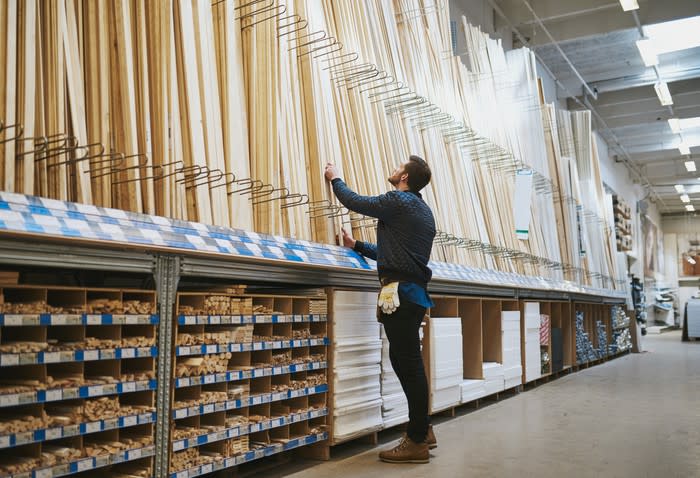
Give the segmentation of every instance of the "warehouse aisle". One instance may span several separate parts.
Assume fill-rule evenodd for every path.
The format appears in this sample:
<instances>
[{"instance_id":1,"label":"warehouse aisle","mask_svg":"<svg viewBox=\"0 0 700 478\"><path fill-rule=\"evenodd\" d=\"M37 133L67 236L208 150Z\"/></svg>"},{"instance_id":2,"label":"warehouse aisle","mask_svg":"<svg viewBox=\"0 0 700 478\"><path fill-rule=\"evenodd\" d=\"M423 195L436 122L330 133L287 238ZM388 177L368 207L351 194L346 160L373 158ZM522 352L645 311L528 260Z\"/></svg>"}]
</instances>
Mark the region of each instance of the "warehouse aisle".
<instances>
[{"instance_id":1,"label":"warehouse aisle","mask_svg":"<svg viewBox=\"0 0 700 478\"><path fill-rule=\"evenodd\" d=\"M536 477L700 477L700 406L700 343L680 343L680 332L645 337L646 353L626 356L563 378L541 387L472 412L462 411L463 415L452 419L436 418L435 428L439 444L428 465L391 465L378 461L377 451L395 443L399 433L381 434L379 448L354 443L334 450L332 461L319 464L308 462L286 465L263 476L270 477L318 478L335 477L387 478L429 477L434 478L531 476Z\"/></svg>"}]
</instances>

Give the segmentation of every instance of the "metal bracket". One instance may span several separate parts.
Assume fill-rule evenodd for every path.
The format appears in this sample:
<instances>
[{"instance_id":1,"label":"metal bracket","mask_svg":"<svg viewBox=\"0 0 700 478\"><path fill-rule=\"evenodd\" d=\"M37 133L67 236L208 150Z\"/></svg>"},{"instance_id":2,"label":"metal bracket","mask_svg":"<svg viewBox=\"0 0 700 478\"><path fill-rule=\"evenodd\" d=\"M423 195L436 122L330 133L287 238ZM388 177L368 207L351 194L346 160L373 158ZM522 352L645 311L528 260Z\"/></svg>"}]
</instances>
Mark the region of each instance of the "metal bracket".
<instances>
[{"instance_id":1,"label":"metal bracket","mask_svg":"<svg viewBox=\"0 0 700 478\"><path fill-rule=\"evenodd\" d=\"M173 345L175 341L173 324L174 308L180 273L180 256L158 255L155 257L154 272L159 316L158 335L157 381L156 406L155 465L153 476L157 478L165 478L169 477L170 439L170 428L171 406L173 390L172 384L173 370Z\"/></svg>"}]
</instances>

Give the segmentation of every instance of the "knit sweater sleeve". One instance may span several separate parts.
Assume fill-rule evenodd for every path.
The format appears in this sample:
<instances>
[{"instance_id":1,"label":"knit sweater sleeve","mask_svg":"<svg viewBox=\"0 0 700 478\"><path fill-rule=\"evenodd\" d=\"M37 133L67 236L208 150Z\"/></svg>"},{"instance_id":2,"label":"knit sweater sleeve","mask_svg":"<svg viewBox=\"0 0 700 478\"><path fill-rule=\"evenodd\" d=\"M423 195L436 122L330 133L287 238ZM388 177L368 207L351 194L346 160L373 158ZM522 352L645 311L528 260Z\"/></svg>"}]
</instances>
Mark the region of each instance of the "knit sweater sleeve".
<instances>
[{"instance_id":1,"label":"knit sweater sleeve","mask_svg":"<svg viewBox=\"0 0 700 478\"><path fill-rule=\"evenodd\" d=\"M370 243L357 240L353 249L356 252L366 257L376 261L377 259L377 248L375 244Z\"/></svg>"},{"instance_id":2,"label":"knit sweater sleeve","mask_svg":"<svg viewBox=\"0 0 700 478\"><path fill-rule=\"evenodd\" d=\"M374 196L363 196L353 191L339 178L335 178L332 182L334 194L343 205L350 210L358 213L385 221L388 219L395 210L395 197L390 193Z\"/></svg>"}]
</instances>

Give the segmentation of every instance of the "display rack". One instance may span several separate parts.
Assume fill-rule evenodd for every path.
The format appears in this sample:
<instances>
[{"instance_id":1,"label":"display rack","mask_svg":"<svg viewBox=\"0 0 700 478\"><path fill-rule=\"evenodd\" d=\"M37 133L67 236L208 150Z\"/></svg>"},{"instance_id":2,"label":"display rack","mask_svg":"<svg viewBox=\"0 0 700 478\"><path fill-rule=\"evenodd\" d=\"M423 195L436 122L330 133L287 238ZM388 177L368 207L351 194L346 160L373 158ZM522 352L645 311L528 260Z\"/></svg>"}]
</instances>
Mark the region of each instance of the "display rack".
<instances>
[{"instance_id":1,"label":"display rack","mask_svg":"<svg viewBox=\"0 0 700 478\"><path fill-rule=\"evenodd\" d=\"M11 476L59 476L137 460L143 469L152 469L155 414L156 366L156 335L158 320L154 291L63 287L40 287L13 284L0 287L0 363L3 373L3 392L0 396L0 450L2 475Z\"/></svg>"},{"instance_id":2,"label":"display rack","mask_svg":"<svg viewBox=\"0 0 700 478\"><path fill-rule=\"evenodd\" d=\"M39 269L46 278L54 271L94 271L81 277L88 288L2 284L5 302L16 303L20 297L74 310L44 310L0 315L0 342L97 339L115 341L102 347L75 347L70 350L1 350L0 370L33 369L42 387L0 395L0 411L21 410L24 415L37 416L49 406L116 398L131 406L148 406L150 410L56 425L37 423L30 429L3 434L1 455L36 457L55 440L61 447L63 463L28 462L20 477L61 476L94 469L118 471L141 466L155 477L198 476L226 468L253 463L274 454L295 450L309 456L327 458L333 377L328 374L333 343L326 312L320 305L327 295L291 291L290 284L369 291L376 291L375 267L349 249L217 227L9 193L0 193L0 262L4 269ZM594 289L567 282L482 270L451 264L431 263L434 273L430 293L451 306L451 316L461 321L463 378L483 380L483 361L502 358L503 311L517 311L524 300L610 304L624 302L624 292ZM212 296L249 299L265 310L221 313L193 310ZM135 314L87 310L91 300L98 299L147 302L154 310ZM112 378L106 383L80 383L55 389L47 386L45 377L62 370L85 378L94 374ZM149 283L152 289L92 287L93 278L104 280L114 273L139 277L129 283ZM199 367L198 358L224 355L220 369L177 377L179 365ZM202 336L226 330L235 334L225 342L177 343L183 333ZM221 287L243 283L274 286L275 292L221 291ZM173 466L173 453L191 453L192 465L185 469ZM125 444L123 449L103 449L91 445L93 439ZM308 377L322 377L298 388L274 389ZM129 345L116 340L140 336L150 339L148 344ZM180 305L192 307L192 314L180 310ZM245 438L256 446L245 451ZM563 343L575 344L574 336ZM88 449L97 456L84 456Z\"/></svg>"}]
</instances>

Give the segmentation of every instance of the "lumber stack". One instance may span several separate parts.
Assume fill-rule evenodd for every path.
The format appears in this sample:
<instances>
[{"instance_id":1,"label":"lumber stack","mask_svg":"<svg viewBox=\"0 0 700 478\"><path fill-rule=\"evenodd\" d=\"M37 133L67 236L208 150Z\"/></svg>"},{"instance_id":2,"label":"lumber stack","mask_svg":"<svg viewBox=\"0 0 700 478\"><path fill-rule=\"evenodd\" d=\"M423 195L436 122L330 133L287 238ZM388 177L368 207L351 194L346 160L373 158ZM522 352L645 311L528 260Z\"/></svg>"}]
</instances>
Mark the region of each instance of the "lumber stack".
<instances>
[{"instance_id":1,"label":"lumber stack","mask_svg":"<svg viewBox=\"0 0 700 478\"><path fill-rule=\"evenodd\" d=\"M423 197L433 207L440 232L432 259L512 272L575 280L610 287L615 267L598 162L586 113L558 113L541 99L533 54L526 49L505 52L500 43L461 19L458 35L464 35L468 54L452 56L449 9L435 0L364 1L280 0L261 2L192 0L151 2L67 0L48 2L10 0L0 5L0 126L0 185L6 190L335 244L341 225L363 240L375 240L373 221L341 208L321 175L326 161L337 163L346 182L361 194L378 194L389 190L385 179L410 153L426 157L435 174ZM517 237L514 217L516 174L519 169L533 174L529 235Z\"/></svg>"}]
</instances>

